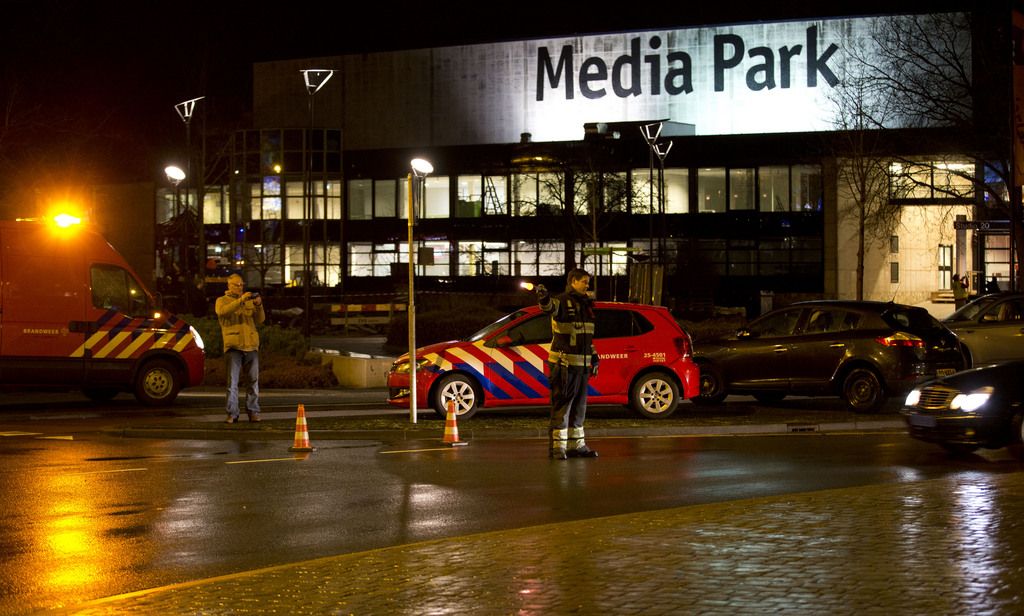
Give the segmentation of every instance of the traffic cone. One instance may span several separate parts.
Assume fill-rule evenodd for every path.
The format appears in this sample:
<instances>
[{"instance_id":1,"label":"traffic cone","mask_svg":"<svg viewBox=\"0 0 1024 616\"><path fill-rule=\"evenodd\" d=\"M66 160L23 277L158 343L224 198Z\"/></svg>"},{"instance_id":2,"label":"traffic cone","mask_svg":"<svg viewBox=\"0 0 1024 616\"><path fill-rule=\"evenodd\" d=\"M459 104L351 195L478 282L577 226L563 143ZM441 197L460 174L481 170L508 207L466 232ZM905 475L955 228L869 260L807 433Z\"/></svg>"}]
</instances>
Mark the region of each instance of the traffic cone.
<instances>
[{"instance_id":1,"label":"traffic cone","mask_svg":"<svg viewBox=\"0 0 1024 616\"><path fill-rule=\"evenodd\" d=\"M296 427L293 446L288 449L292 452L310 452L315 451L315 448L311 447L308 432L303 403L298 406L296 421Z\"/></svg>"},{"instance_id":2,"label":"traffic cone","mask_svg":"<svg viewBox=\"0 0 1024 616\"><path fill-rule=\"evenodd\" d=\"M456 417L455 402L450 400L448 403L443 439L442 443L452 447L457 446L464 446L469 443L459 440Z\"/></svg>"}]
</instances>

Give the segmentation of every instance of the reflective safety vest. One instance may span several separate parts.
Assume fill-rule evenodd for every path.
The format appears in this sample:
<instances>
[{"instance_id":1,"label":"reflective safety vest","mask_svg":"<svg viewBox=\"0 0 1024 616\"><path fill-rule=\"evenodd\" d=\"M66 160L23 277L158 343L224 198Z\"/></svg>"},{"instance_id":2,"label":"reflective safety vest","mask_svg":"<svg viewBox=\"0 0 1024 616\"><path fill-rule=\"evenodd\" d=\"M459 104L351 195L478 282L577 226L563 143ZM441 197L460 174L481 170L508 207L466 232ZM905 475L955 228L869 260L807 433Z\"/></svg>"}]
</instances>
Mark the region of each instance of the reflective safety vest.
<instances>
[{"instance_id":1,"label":"reflective safety vest","mask_svg":"<svg viewBox=\"0 0 1024 616\"><path fill-rule=\"evenodd\" d=\"M596 352L593 345L593 338L595 329L594 320L593 301L589 298L569 291L554 297L548 297L546 303L539 304L543 311L551 315L552 323L552 340L548 358L549 363L557 363L565 366L588 367L592 366L592 358Z\"/></svg>"}]
</instances>

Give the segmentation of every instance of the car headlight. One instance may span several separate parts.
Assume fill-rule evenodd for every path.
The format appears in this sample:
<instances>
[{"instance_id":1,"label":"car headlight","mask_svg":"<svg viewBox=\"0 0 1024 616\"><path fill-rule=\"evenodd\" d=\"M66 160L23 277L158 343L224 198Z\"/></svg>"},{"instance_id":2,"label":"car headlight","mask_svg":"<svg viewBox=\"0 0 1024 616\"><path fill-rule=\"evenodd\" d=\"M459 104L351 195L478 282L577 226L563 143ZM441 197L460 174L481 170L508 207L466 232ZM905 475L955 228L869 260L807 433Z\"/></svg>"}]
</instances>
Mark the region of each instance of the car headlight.
<instances>
[{"instance_id":1,"label":"car headlight","mask_svg":"<svg viewBox=\"0 0 1024 616\"><path fill-rule=\"evenodd\" d=\"M395 363L393 367L393 372L397 374L406 374L410 372L410 362L407 360L403 360ZM417 361L417 371L430 364L429 360L420 357Z\"/></svg>"},{"instance_id":2,"label":"car headlight","mask_svg":"<svg viewBox=\"0 0 1024 616\"><path fill-rule=\"evenodd\" d=\"M951 410L960 410L966 412L973 412L985 404L989 399L994 391L992 387L987 386L973 392L967 393L961 393L955 396L950 403Z\"/></svg>"},{"instance_id":3,"label":"car headlight","mask_svg":"<svg viewBox=\"0 0 1024 616\"><path fill-rule=\"evenodd\" d=\"M915 389L910 391L906 398L905 402L905 406L916 406L920 399L921 393L919 389Z\"/></svg>"},{"instance_id":4,"label":"car headlight","mask_svg":"<svg viewBox=\"0 0 1024 616\"><path fill-rule=\"evenodd\" d=\"M205 345L203 340L201 336L197 330L193 326L189 326L189 330L196 344L200 350L205 350Z\"/></svg>"}]
</instances>

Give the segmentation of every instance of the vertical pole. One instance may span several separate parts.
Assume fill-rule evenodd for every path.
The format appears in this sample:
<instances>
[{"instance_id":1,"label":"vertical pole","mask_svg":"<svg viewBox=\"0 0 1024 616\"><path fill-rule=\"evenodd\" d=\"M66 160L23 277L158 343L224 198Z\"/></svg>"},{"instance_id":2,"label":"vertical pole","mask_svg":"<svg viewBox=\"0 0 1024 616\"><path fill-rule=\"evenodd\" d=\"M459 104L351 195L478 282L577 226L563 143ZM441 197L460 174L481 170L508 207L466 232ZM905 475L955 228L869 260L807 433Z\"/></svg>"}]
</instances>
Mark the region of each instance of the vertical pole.
<instances>
[{"instance_id":1,"label":"vertical pole","mask_svg":"<svg viewBox=\"0 0 1024 616\"><path fill-rule=\"evenodd\" d=\"M414 224L417 183L411 172L408 177L408 251L408 303L407 307L410 398L410 423L417 423L417 371L415 335L415 306L414 283Z\"/></svg>"},{"instance_id":2,"label":"vertical pole","mask_svg":"<svg viewBox=\"0 0 1024 616\"><path fill-rule=\"evenodd\" d=\"M313 127L314 123L313 108L313 92L308 95L308 105L309 125L306 137L306 146L308 154L305 171L304 188L304 204L302 237L303 241L303 278L304 312L305 316L303 335L308 339L311 335L311 270L310 227L312 223L312 166L314 158L313 149Z\"/></svg>"},{"instance_id":3,"label":"vertical pole","mask_svg":"<svg viewBox=\"0 0 1024 616\"><path fill-rule=\"evenodd\" d=\"M659 257L658 260L660 268L659 275L662 291L664 290L664 282L666 278L666 273L667 268L665 255L666 249L666 226L665 213L664 190L664 157L659 150L659 167L658 186L659 192L658 199L659 221L658 253Z\"/></svg>"},{"instance_id":4,"label":"vertical pole","mask_svg":"<svg viewBox=\"0 0 1024 616\"><path fill-rule=\"evenodd\" d=\"M190 118L185 120L186 132L186 155L187 159L186 164L187 169L186 174L186 185L185 198L183 210L183 215L180 220L182 227L182 271L186 286L182 288L182 292L187 299L190 295L188 285L192 285L192 278L190 269L189 246L189 230L187 223L190 213L189 207L190 193L192 181L192 159L190 129Z\"/></svg>"},{"instance_id":5,"label":"vertical pole","mask_svg":"<svg viewBox=\"0 0 1024 616\"><path fill-rule=\"evenodd\" d=\"M648 264L649 304L654 305L654 234L653 230L654 208L653 182L654 164L654 146L653 142L649 142L649 235L649 255Z\"/></svg>"}]
</instances>

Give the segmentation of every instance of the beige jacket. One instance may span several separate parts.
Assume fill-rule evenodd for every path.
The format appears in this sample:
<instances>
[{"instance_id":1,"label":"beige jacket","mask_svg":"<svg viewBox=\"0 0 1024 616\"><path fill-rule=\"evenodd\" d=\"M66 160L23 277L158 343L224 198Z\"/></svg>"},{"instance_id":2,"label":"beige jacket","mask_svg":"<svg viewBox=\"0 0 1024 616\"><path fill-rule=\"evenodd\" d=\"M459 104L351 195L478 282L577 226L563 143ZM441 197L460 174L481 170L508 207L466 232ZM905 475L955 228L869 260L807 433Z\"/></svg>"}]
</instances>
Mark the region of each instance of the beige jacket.
<instances>
[{"instance_id":1,"label":"beige jacket","mask_svg":"<svg viewBox=\"0 0 1024 616\"><path fill-rule=\"evenodd\" d=\"M215 306L215 310L221 327L224 351L233 349L243 351L254 351L259 349L259 336L255 325L265 322L265 312L262 304L258 306L252 301L242 301L240 297L229 292L225 292L223 296L217 299Z\"/></svg>"}]
</instances>

